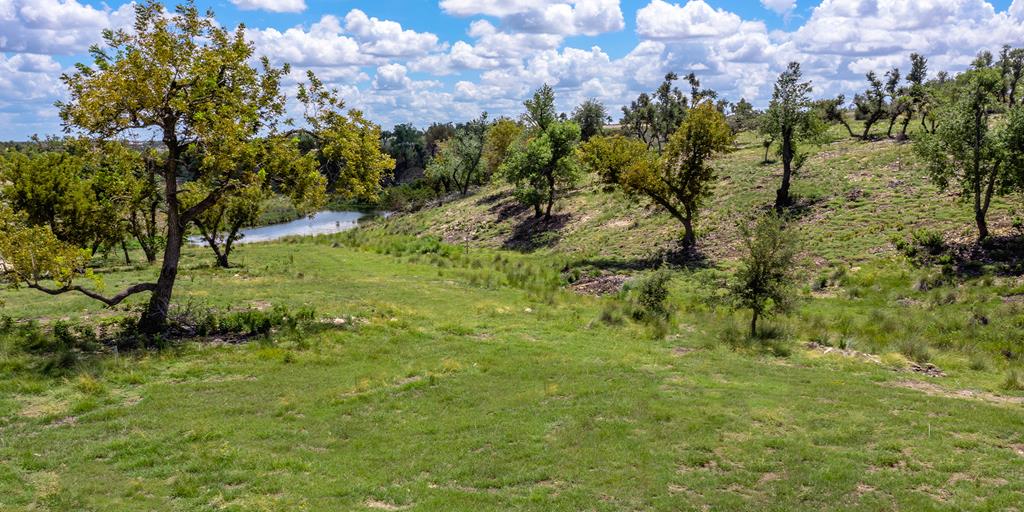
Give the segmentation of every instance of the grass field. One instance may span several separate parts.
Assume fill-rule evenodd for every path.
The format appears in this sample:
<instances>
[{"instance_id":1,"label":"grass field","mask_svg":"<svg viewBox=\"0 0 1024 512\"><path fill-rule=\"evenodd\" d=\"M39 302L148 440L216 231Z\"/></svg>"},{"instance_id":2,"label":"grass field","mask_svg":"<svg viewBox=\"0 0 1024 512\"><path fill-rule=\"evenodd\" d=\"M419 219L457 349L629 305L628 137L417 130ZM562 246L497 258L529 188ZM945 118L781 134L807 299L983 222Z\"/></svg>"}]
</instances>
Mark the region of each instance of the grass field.
<instances>
[{"instance_id":1,"label":"grass field","mask_svg":"<svg viewBox=\"0 0 1024 512\"><path fill-rule=\"evenodd\" d=\"M682 288L675 299L681 308L667 336L655 336L645 324L600 321L613 300L574 296L545 287L546 273L532 258L475 250L356 244L357 235L238 248L239 269L213 270L204 251L190 248L176 301L235 307L312 306L321 318L347 321L305 327L241 345L190 342L159 350L99 356L59 378L41 375L9 343L0 349L0 510L820 510L1009 510L1024 502L1024 444L1021 393L997 391L992 371L953 368L939 380L857 358L806 350L790 341L785 351L731 347L717 338L733 318L690 304ZM84 299L69 296L56 299L26 292L4 292L8 315L54 320L124 314L100 310ZM126 269L103 276L110 288L137 279L152 269Z\"/></svg>"}]
</instances>

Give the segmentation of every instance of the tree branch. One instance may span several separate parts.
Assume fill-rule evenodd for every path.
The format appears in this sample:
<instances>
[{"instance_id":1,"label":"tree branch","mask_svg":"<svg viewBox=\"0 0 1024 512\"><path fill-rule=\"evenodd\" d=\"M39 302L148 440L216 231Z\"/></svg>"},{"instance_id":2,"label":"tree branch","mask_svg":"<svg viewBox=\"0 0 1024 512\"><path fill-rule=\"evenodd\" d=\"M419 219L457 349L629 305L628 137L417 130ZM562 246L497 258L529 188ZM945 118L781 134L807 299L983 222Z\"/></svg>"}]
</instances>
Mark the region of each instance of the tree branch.
<instances>
[{"instance_id":1,"label":"tree branch","mask_svg":"<svg viewBox=\"0 0 1024 512\"><path fill-rule=\"evenodd\" d=\"M77 292L96 300L102 302L109 307L116 306L132 295L145 292L153 292L157 287L156 283L142 283L131 286L118 294L108 298L100 294L77 285L70 285L59 289L47 288L37 283L27 283L29 288L38 290L50 295L59 295L70 292Z\"/></svg>"}]
</instances>

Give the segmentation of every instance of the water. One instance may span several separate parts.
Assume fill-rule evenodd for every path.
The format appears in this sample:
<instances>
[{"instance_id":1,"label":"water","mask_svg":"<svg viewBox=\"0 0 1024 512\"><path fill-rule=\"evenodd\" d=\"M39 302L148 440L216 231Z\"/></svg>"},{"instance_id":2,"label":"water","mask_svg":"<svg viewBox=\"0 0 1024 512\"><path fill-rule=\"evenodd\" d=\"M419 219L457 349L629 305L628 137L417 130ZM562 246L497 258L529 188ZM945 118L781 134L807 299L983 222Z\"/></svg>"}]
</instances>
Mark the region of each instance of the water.
<instances>
[{"instance_id":1,"label":"water","mask_svg":"<svg viewBox=\"0 0 1024 512\"><path fill-rule=\"evenodd\" d=\"M311 216L284 223L245 229L240 232L244 235L236 244L254 243L271 241L290 236L307 236L331 234L355 228L362 221L381 216L386 216L386 213L374 212L342 211L321 211ZM189 242L194 245L203 245L207 243L199 236L189 237Z\"/></svg>"}]
</instances>

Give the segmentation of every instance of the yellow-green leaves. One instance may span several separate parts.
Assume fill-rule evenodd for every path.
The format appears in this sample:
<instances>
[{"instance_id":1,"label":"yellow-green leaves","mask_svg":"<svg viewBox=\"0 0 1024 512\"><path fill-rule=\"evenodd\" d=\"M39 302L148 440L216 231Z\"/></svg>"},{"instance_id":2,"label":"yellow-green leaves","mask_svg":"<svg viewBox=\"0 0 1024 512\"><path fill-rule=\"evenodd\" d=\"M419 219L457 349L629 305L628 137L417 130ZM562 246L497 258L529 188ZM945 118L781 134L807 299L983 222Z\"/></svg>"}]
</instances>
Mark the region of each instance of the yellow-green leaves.
<instances>
[{"instance_id":1,"label":"yellow-green leaves","mask_svg":"<svg viewBox=\"0 0 1024 512\"><path fill-rule=\"evenodd\" d=\"M75 277L83 275L88 258L87 252L72 245L61 241L55 236L48 226L32 226L27 224L25 216L14 212L5 205L0 205L0 273L11 286L33 285L45 281L54 281L59 289L71 285Z\"/></svg>"},{"instance_id":2,"label":"yellow-green leaves","mask_svg":"<svg viewBox=\"0 0 1024 512\"><path fill-rule=\"evenodd\" d=\"M727 151L733 146L733 136L725 118L709 101L689 110L686 118L670 137L664 153L660 156L649 150L646 143L637 139L618 136L593 138L582 145L579 151L579 159L584 168L599 175L605 183L619 186L627 194L646 197L667 211L685 225L684 243L689 245L695 242L692 222L706 197L710 195L715 177L710 162L714 155Z\"/></svg>"}]
</instances>

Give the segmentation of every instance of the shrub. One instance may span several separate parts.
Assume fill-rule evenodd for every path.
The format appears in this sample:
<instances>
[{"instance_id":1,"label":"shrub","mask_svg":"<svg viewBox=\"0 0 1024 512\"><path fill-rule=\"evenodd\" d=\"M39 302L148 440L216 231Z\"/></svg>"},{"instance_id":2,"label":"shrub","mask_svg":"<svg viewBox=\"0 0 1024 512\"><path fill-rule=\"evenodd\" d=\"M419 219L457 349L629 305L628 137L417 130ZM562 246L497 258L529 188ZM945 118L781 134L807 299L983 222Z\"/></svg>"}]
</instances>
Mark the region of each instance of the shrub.
<instances>
[{"instance_id":1,"label":"shrub","mask_svg":"<svg viewBox=\"0 0 1024 512\"><path fill-rule=\"evenodd\" d=\"M660 269L639 280L632 289L634 293L634 301L637 307L634 311L634 316L637 320L652 319L667 319L670 315L667 305L669 293L668 285L672 278L672 273L666 269Z\"/></svg>"},{"instance_id":2,"label":"shrub","mask_svg":"<svg viewBox=\"0 0 1024 512\"><path fill-rule=\"evenodd\" d=\"M1009 370L1005 379L1001 386L1002 389L1010 391L1024 391L1024 373L1017 369L1014 368Z\"/></svg>"},{"instance_id":3,"label":"shrub","mask_svg":"<svg viewBox=\"0 0 1024 512\"><path fill-rule=\"evenodd\" d=\"M923 228L914 230L910 234L909 240L899 236L894 236L891 241L895 248L915 264L930 264L940 260L947 248L942 232L934 230Z\"/></svg>"},{"instance_id":4,"label":"shrub","mask_svg":"<svg viewBox=\"0 0 1024 512\"><path fill-rule=\"evenodd\" d=\"M919 363L925 363L931 360L931 350L927 343L918 338L906 338L899 343L898 348L899 352L912 361Z\"/></svg>"}]
</instances>

